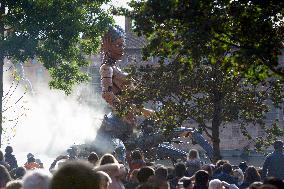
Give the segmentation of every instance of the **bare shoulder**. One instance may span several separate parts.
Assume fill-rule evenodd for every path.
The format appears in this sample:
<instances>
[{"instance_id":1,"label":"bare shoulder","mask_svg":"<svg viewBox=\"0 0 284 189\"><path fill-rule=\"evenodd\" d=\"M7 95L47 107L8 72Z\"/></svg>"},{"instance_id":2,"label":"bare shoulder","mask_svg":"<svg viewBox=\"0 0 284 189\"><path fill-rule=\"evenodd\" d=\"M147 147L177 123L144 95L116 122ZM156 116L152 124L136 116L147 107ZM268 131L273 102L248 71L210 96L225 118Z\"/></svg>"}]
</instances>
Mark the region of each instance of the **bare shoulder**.
<instances>
[{"instance_id":1,"label":"bare shoulder","mask_svg":"<svg viewBox=\"0 0 284 189\"><path fill-rule=\"evenodd\" d=\"M100 70L112 70L114 69L110 66L106 64L104 64L100 66Z\"/></svg>"},{"instance_id":2,"label":"bare shoulder","mask_svg":"<svg viewBox=\"0 0 284 189\"><path fill-rule=\"evenodd\" d=\"M100 70L99 70L101 74L107 74L105 73L112 74L113 72L113 68L111 66L104 64L102 66L101 64Z\"/></svg>"}]
</instances>

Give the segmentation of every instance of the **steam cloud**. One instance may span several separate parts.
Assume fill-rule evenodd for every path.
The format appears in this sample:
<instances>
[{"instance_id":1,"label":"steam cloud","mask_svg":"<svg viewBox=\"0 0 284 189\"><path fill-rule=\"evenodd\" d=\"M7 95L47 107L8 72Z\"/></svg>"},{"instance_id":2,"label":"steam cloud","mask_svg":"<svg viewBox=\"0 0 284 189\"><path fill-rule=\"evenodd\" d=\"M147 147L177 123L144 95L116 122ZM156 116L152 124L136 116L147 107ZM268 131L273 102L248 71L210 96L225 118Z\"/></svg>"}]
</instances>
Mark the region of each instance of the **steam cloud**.
<instances>
[{"instance_id":1,"label":"steam cloud","mask_svg":"<svg viewBox=\"0 0 284 189\"><path fill-rule=\"evenodd\" d=\"M20 116L23 112L27 116L21 116L18 120L18 124L13 128L15 121L6 121L3 125L5 132L3 136L2 150L4 150L7 144L13 146L16 158L20 159L20 165L22 165L26 159L26 154L30 152L34 154L38 158L44 159L53 158L66 151L67 148L74 144L81 144L87 141L91 141L95 138L97 129L98 129L104 116L103 105L99 107L92 107L78 103L76 95L66 96L62 91L54 90L50 90L46 82L37 87L33 82L32 84L34 89L36 89L36 94L32 95L24 94L24 87L17 87L11 94L10 99L6 98L7 102L6 106L13 106L4 113L7 118ZM5 72L4 89L4 94L8 91L11 86L17 82L11 83L11 72ZM91 98L95 98L95 96L91 96Z\"/></svg>"}]
</instances>

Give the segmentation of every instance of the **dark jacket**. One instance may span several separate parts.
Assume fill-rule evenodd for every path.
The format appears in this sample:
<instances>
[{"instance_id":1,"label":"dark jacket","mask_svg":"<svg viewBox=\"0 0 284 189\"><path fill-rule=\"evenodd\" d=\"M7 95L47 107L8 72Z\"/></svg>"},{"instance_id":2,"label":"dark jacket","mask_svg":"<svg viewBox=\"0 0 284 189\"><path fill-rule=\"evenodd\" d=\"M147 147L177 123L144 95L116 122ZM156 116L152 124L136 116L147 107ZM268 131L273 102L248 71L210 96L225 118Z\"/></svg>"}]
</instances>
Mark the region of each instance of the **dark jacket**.
<instances>
[{"instance_id":1,"label":"dark jacket","mask_svg":"<svg viewBox=\"0 0 284 189\"><path fill-rule=\"evenodd\" d=\"M224 181L230 184L234 184L238 186L237 182L237 178L234 177L226 173L222 172L218 175L217 174L217 179L221 180L219 181Z\"/></svg>"},{"instance_id":2,"label":"dark jacket","mask_svg":"<svg viewBox=\"0 0 284 189\"><path fill-rule=\"evenodd\" d=\"M10 168L11 170L18 167L16 158L15 157L13 154L8 154L6 153L4 157L6 164L7 162L10 166Z\"/></svg>"},{"instance_id":3,"label":"dark jacket","mask_svg":"<svg viewBox=\"0 0 284 189\"><path fill-rule=\"evenodd\" d=\"M193 189L208 189L208 187L206 186L194 186Z\"/></svg>"},{"instance_id":4,"label":"dark jacket","mask_svg":"<svg viewBox=\"0 0 284 189\"><path fill-rule=\"evenodd\" d=\"M269 177L273 176L274 177L278 178L282 180L284 179L284 154L280 151L274 151L274 152L268 155L265 160L263 165L262 174L262 178Z\"/></svg>"}]
</instances>

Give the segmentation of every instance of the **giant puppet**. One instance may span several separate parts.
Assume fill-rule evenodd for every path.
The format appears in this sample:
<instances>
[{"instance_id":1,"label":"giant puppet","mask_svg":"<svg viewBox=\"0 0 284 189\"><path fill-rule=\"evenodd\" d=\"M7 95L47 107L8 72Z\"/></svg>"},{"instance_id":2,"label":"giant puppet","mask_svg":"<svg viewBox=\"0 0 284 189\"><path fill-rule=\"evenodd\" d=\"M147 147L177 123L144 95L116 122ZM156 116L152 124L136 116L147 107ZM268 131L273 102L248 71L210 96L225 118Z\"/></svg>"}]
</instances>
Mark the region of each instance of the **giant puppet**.
<instances>
[{"instance_id":1,"label":"giant puppet","mask_svg":"<svg viewBox=\"0 0 284 189\"><path fill-rule=\"evenodd\" d=\"M137 136L133 135L133 130L136 126L135 113L130 113L124 117L119 117L117 114L117 107L120 103L119 96L124 88L130 85L129 80L126 79L127 73L123 72L117 65L117 61L122 59L124 51L124 32L119 26L110 27L103 37L102 45L103 55L102 63L100 67L100 73L102 93L102 97L110 107L112 111L104 117L103 122L98 132L95 142L101 149L102 154L110 149L115 149L122 161L124 158L123 156L125 149L124 143L132 144L140 148L152 148L154 145L161 156L164 154L169 157L178 157L185 156L187 152L174 148L172 145L163 143L165 139L163 136L162 132L148 133ZM179 128L173 132L175 137L185 132L189 132L192 139L202 147L206 152L209 158L212 158L213 152L211 145L203 138L203 136L194 129L190 128ZM146 118L154 112L143 107L142 112Z\"/></svg>"}]
</instances>

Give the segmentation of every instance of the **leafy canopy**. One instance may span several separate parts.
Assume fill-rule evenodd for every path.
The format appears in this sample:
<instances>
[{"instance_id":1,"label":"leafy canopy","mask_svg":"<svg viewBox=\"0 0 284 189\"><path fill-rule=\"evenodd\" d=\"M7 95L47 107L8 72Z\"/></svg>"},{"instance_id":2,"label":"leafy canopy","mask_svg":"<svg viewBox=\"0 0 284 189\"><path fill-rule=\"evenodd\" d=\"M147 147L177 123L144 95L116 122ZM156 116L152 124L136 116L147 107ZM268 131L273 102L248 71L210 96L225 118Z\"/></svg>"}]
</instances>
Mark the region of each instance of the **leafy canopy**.
<instances>
[{"instance_id":1,"label":"leafy canopy","mask_svg":"<svg viewBox=\"0 0 284 189\"><path fill-rule=\"evenodd\" d=\"M100 37L102 34L113 21L111 16L106 10L102 9L102 5L109 2L109 0L99 0L95 1L83 0L20 0L16 1L4 0L1 3L2 16L0 21L1 29L0 53L1 57L7 57L22 61L35 57L39 59L50 72L53 80L49 83L51 87L64 90L68 95L71 91L73 85L79 82L87 81L88 77L80 71L80 67L89 65L84 56L90 54L98 52L98 48L100 44Z\"/></svg>"},{"instance_id":2,"label":"leafy canopy","mask_svg":"<svg viewBox=\"0 0 284 189\"><path fill-rule=\"evenodd\" d=\"M145 56L171 57L178 54L192 57L193 61L198 61L204 57L211 58L211 63L217 63L215 57L221 55L225 52L229 55L223 63L236 72L240 72L249 77L260 80L267 77L271 74L270 70L283 77L284 75L284 70L279 67L278 57L283 49L284 35L284 2L280 0L269 0L265 1L251 0L219 0L215 1L207 0L151 0L145 1L131 1L130 6L133 10L123 12L135 21L135 30L138 34L143 35L150 39L148 47L145 51Z\"/></svg>"}]
</instances>

